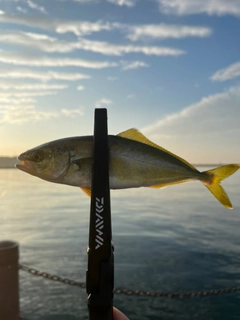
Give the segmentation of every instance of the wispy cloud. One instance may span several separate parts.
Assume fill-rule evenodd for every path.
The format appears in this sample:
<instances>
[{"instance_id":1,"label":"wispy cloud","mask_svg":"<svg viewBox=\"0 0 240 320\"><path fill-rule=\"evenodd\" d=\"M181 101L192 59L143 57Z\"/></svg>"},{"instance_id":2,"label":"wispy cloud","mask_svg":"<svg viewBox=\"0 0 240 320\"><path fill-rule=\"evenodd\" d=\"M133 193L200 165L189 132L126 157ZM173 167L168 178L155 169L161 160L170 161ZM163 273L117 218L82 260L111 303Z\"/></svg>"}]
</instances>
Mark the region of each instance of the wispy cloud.
<instances>
[{"instance_id":1,"label":"wispy cloud","mask_svg":"<svg viewBox=\"0 0 240 320\"><path fill-rule=\"evenodd\" d=\"M218 71L212 75L211 80L216 81L220 81L220 82L232 79L237 77L240 76L240 62L239 62L232 64L225 68Z\"/></svg>"},{"instance_id":2,"label":"wispy cloud","mask_svg":"<svg viewBox=\"0 0 240 320\"><path fill-rule=\"evenodd\" d=\"M96 22L67 20L61 19L53 19L46 17L42 16L40 17L36 16L34 17L30 15L15 15L7 13L2 12L0 15L0 21L2 22L11 23L19 25L22 25L34 28L38 28L42 30L50 31L54 31L58 33L64 33L71 32L78 36L88 35L94 32L99 32L105 30L111 30L113 27L112 23L99 21Z\"/></svg>"},{"instance_id":3,"label":"wispy cloud","mask_svg":"<svg viewBox=\"0 0 240 320\"><path fill-rule=\"evenodd\" d=\"M22 105L21 103L17 105L10 100L7 105L1 105L0 110L0 124L10 123L11 124L17 123L20 124L24 122L33 121L48 120L54 118L58 118L62 116L65 117L71 117L83 116L84 112L83 108L73 109L64 109L48 111L39 110L34 104L26 104L26 101L22 100Z\"/></svg>"},{"instance_id":4,"label":"wispy cloud","mask_svg":"<svg viewBox=\"0 0 240 320\"><path fill-rule=\"evenodd\" d=\"M208 27L202 26L173 25L169 24L159 24L137 25L131 25L114 22L110 22L96 21L97 22L52 19L45 17L35 17L24 15L13 15L6 13L0 14L0 21L23 25L48 31L50 30L60 34L68 33L72 33L79 37L81 37L102 31L109 31L118 30L127 34L127 38L133 41L146 38L159 39L173 38L198 37L204 37L208 36L212 33L212 29ZM53 42L57 39L55 38L45 36L37 40L44 40L49 42Z\"/></svg>"},{"instance_id":5,"label":"wispy cloud","mask_svg":"<svg viewBox=\"0 0 240 320\"><path fill-rule=\"evenodd\" d=\"M202 98L199 102L191 105L178 112L168 115L154 124L144 128L143 132L159 140L161 136L175 138L180 135L183 136L190 134L194 136L198 135L202 136L208 134L212 134L220 132L222 133L231 131L235 129L240 131L239 124L240 110L239 106L240 96L240 86L230 88L228 91Z\"/></svg>"},{"instance_id":6,"label":"wispy cloud","mask_svg":"<svg viewBox=\"0 0 240 320\"><path fill-rule=\"evenodd\" d=\"M187 107L178 112L167 115L158 121L148 126L141 130L147 137L170 151L175 153L180 156L193 163L239 163L239 143L240 129L239 125L240 111L239 105L240 97L240 86L231 88L228 91L208 96L203 98L198 102Z\"/></svg>"},{"instance_id":7,"label":"wispy cloud","mask_svg":"<svg viewBox=\"0 0 240 320\"><path fill-rule=\"evenodd\" d=\"M106 0L109 2L116 5L120 6L124 6L131 7L135 6L135 5L137 1L135 0Z\"/></svg>"},{"instance_id":8,"label":"wispy cloud","mask_svg":"<svg viewBox=\"0 0 240 320\"><path fill-rule=\"evenodd\" d=\"M61 109L60 113L61 111L61 115L62 114L69 117L82 116L84 115L84 111L83 108L75 109L67 109L63 108L65 109Z\"/></svg>"},{"instance_id":9,"label":"wispy cloud","mask_svg":"<svg viewBox=\"0 0 240 320\"><path fill-rule=\"evenodd\" d=\"M100 53L104 55L112 55L119 56L124 54L133 53L141 53L146 55L169 56L177 56L185 53L183 50L172 48L160 46L139 46L130 44L122 45L117 45L106 42L100 41L96 41L80 38L75 42L71 42L61 41L56 38L47 36L48 35L30 33L13 31L2 31L0 34L0 42L20 45L25 46L47 52L57 52L66 53L78 49Z\"/></svg>"},{"instance_id":10,"label":"wispy cloud","mask_svg":"<svg viewBox=\"0 0 240 320\"><path fill-rule=\"evenodd\" d=\"M20 12L26 14L28 12L27 9L24 8L20 6L17 6L16 9Z\"/></svg>"},{"instance_id":11,"label":"wispy cloud","mask_svg":"<svg viewBox=\"0 0 240 320\"><path fill-rule=\"evenodd\" d=\"M15 98L30 97L40 97L49 95L53 95L57 94L57 91L49 91L45 90L43 91L30 91L12 92L2 92L0 95L0 97L6 97L6 98L10 97Z\"/></svg>"},{"instance_id":12,"label":"wispy cloud","mask_svg":"<svg viewBox=\"0 0 240 320\"><path fill-rule=\"evenodd\" d=\"M54 90L60 90L65 89L69 86L68 85L62 84L45 84L39 83L35 84L29 83L16 83L4 81L0 82L0 89L3 90L11 90L12 93L16 91L35 91Z\"/></svg>"},{"instance_id":13,"label":"wispy cloud","mask_svg":"<svg viewBox=\"0 0 240 320\"><path fill-rule=\"evenodd\" d=\"M0 95L1 110L2 108L3 110L4 105L14 105L34 103L36 102L36 100L32 98L19 98L17 97Z\"/></svg>"},{"instance_id":14,"label":"wispy cloud","mask_svg":"<svg viewBox=\"0 0 240 320\"><path fill-rule=\"evenodd\" d=\"M63 73L51 71L43 72L39 72L31 70L25 69L7 69L5 70L3 69L0 74L0 78L11 79L32 79L44 81L57 80L61 80L74 81L82 79L87 79L91 77L89 76L84 74L76 73Z\"/></svg>"},{"instance_id":15,"label":"wispy cloud","mask_svg":"<svg viewBox=\"0 0 240 320\"><path fill-rule=\"evenodd\" d=\"M42 111L36 110L35 106L30 104L31 105L22 104L24 105L14 106L8 105L6 108L2 109L0 107L0 114L2 114L1 121L0 119L0 124L9 123L13 124L16 123L20 123L35 120L45 120L58 117L58 113L53 111Z\"/></svg>"},{"instance_id":16,"label":"wispy cloud","mask_svg":"<svg viewBox=\"0 0 240 320\"><path fill-rule=\"evenodd\" d=\"M153 25L142 25L129 27L128 35L127 36L130 40L135 41L145 39L160 39L175 38L177 39L189 37L205 37L211 35L212 31L210 27L203 27L178 25L174 25L160 24L156 25L152 24Z\"/></svg>"},{"instance_id":17,"label":"wispy cloud","mask_svg":"<svg viewBox=\"0 0 240 320\"><path fill-rule=\"evenodd\" d=\"M81 4L90 3L94 2L96 0L73 0L73 2L76 2Z\"/></svg>"},{"instance_id":18,"label":"wispy cloud","mask_svg":"<svg viewBox=\"0 0 240 320\"><path fill-rule=\"evenodd\" d=\"M42 13L47 14L47 13L46 9L42 6L40 6L34 2L30 0L27 0L25 1L29 8L34 9L32 10L36 10Z\"/></svg>"},{"instance_id":19,"label":"wispy cloud","mask_svg":"<svg viewBox=\"0 0 240 320\"><path fill-rule=\"evenodd\" d=\"M225 15L229 15L240 16L240 4L239 0L213 0L209 1L197 0L157 0L160 6L160 11L167 14L185 15L194 14L200 14L204 13L210 15L218 15L220 16Z\"/></svg>"},{"instance_id":20,"label":"wispy cloud","mask_svg":"<svg viewBox=\"0 0 240 320\"><path fill-rule=\"evenodd\" d=\"M124 54L133 53L141 53L146 55L167 56L177 56L181 55L185 53L183 50L173 48L158 46L148 46L126 45L117 45L106 42L100 41L93 41L85 39L79 39L78 46L79 49L100 53L104 55L111 55L120 56Z\"/></svg>"},{"instance_id":21,"label":"wispy cloud","mask_svg":"<svg viewBox=\"0 0 240 320\"><path fill-rule=\"evenodd\" d=\"M112 67L117 67L118 63L114 62L102 61L103 62L97 61L90 61L81 59L65 58L67 57L61 58L53 58L46 56L35 56L28 54L21 54L14 52L6 52L0 51L0 62L7 64L18 65L24 65L38 67L62 67L71 66L87 68L94 69L100 69Z\"/></svg>"},{"instance_id":22,"label":"wispy cloud","mask_svg":"<svg viewBox=\"0 0 240 320\"><path fill-rule=\"evenodd\" d=\"M78 36L81 36L88 35L95 32L99 32L104 30L107 31L112 30L112 24L108 22L101 22L103 21L94 22L82 21L84 22L72 21L68 21L64 22L56 23L55 31L60 34L65 33L71 32Z\"/></svg>"},{"instance_id":23,"label":"wispy cloud","mask_svg":"<svg viewBox=\"0 0 240 320\"><path fill-rule=\"evenodd\" d=\"M78 86L77 87L78 92L79 91L82 91L86 88L84 86L80 85Z\"/></svg>"},{"instance_id":24,"label":"wispy cloud","mask_svg":"<svg viewBox=\"0 0 240 320\"><path fill-rule=\"evenodd\" d=\"M141 67L148 67L149 65L142 61L121 61L123 71L124 70L137 69Z\"/></svg>"},{"instance_id":25,"label":"wispy cloud","mask_svg":"<svg viewBox=\"0 0 240 320\"><path fill-rule=\"evenodd\" d=\"M47 35L27 32L15 31L10 31L2 30L0 33L0 42L5 43L24 46L29 47L33 49L37 49L41 51L50 52L57 52L66 53L78 49L78 45L77 42L68 42L59 40L55 37L51 37Z\"/></svg>"},{"instance_id":26,"label":"wispy cloud","mask_svg":"<svg viewBox=\"0 0 240 320\"><path fill-rule=\"evenodd\" d=\"M103 106L107 106L112 104L112 101L111 100L106 98L103 98L101 99L97 101L96 100L95 107L97 108L101 108Z\"/></svg>"},{"instance_id":27,"label":"wispy cloud","mask_svg":"<svg viewBox=\"0 0 240 320\"><path fill-rule=\"evenodd\" d=\"M118 77L114 76L108 76L107 79L107 81L113 81L111 82L116 81L118 80Z\"/></svg>"},{"instance_id":28,"label":"wispy cloud","mask_svg":"<svg viewBox=\"0 0 240 320\"><path fill-rule=\"evenodd\" d=\"M22 4L16 7L16 9L20 12L25 14L29 12L29 10L33 11L37 11L43 13L43 14L47 14L45 7L41 6L34 2L30 0L16 0L15 2ZM23 7L24 6L26 7Z\"/></svg>"},{"instance_id":29,"label":"wispy cloud","mask_svg":"<svg viewBox=\"0 0 240 320\"><path fill-rule=\"evenodd\" d=\"M59 91L67 88L68 86L64 84L55 84L11 82L11 81L4 80L0 82L0 124L7 123L20 123L29 121L46 120L63 116L67 117L71 117L82 116L84 112L83 108L72 109L68 109L64 108L59 110L54 110L46 111L40 110L36 105L37 101L36 98L52 95L56 95Z\"/></svg>"}]
</instances>

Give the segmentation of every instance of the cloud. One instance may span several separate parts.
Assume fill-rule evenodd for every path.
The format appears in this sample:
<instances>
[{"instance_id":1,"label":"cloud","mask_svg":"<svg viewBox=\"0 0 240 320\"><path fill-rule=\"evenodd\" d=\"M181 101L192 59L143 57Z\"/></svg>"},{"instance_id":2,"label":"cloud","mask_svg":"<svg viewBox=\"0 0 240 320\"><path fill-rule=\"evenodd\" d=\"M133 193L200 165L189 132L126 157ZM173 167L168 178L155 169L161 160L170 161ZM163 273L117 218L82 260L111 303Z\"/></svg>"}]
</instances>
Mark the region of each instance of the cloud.
<instances>
[{"instance_id":1,"label":"cloud","mask_svg":"<svg viewBox=\"0 0 240 320\"><path fill-rule=\"evenodd\" d=\"M43 6L40 6L35 3L34 2L30 0L27 0L25 1L29 8L39 11L42 13L47 14L47 12Z\"/></svg>"},{"instance_id":2,"label":"cloud","mask_svg":"<svg viewBox=\"0 0 240 320\"><path fill-rule=\"evenodd\" d=\"M118 77L112 76L108 76L107 79L107 81L117 81L118 79Z\"/></svg>"},{"instance_id":3,"label":"cloud","mask_svg":"<svg viewBox=\"0 0 240 320\"><path fill-rule=\"evenodd\" d=\"M21 98L9 96L4 96L0 95L0 98L1 108L3 108L5 104L9 105L11 104L16 105L23 104L27 104L36 102L36 100L31 98Z\"/></svg>"},{"instance_id":4,"label":"cloud","mask_svg":"<svg viewBox=\"0 0 240 320\"><path fill-rule=\"evenodd\" d=\"M103 98L101 99L97 101L96 100L95 107L97 108L101 108L103 106L111 105L112 103L112 101L106 98Z\"/></svg>"},{"instance_id":5,"label":"cloud","mask_svg":"<svg viewBox=\"0 0 240 320\"><path fill-rule=\"evenodd\" d=\"M142 61L130 61L132 62L125 61L121 61L123 71L124 70L137 69L141 67L149 67L149 65Z\"/></svg>"},{"instance_id":6,"label":"cloud","mask_svg":"<svg viewBox=\"0 0 240 320\"><path fill-rule=\"evenodd\" d=\"M84 86L80 85L77 87L78 92L79 91L83 91L85 89Z\"/></svg>"},{"instance_id":7,"label":"cloud","mask_svg":"<svg viewBox=\"0 0 240 320\"><path fill-rule=\"evenodd\" d=\"M78 48L78 44L75 42L67 42L58 40L57 38L48 36L43 34L39 34L27 32L15 31L11 31L1 30L0 35L0 42L5 43L24 46L29 47L33 49L36 49L47 52L59 52L63 53L70 52Z\"/></svg>"},{"instance_id":8,"label":"cloud","mask_svg":"<svg viewBox=\"0 0 240 320\"><path fill-rule=\"evenodd\" d=\"M61 114L63 114L65 116L72 117L79 116L83 116L84 114L84 112L82 108L76 109L67 109L63 108L65 109L61 109Z\"/></svg>"},{"instance_id":9,"label":"cloud","mask_svg":"<svg viewBox=\"0 0 240 320\"><path fill-rule=\"evenodd\" d=\"M50 31L54 31L61 34L64 33L71 32L78 36L88 35L94 32L99 32L104 30L108 31L112 29L113 27L112 23L99 21L95 22L81 21L74 20L54 19L46 17L40 16L42 17L35 16L25 15L15 15L7 13L2 12L0 15L0 22L5 22L20 25L22 25L34 28L38 28L42 30Z\"/></svg>"},{"instance_id":10,"label":"cloud","mask_svg":"<svg viewBox=\"0 0 240 320\"><path fill-rule=\"evenodd\" d=\"M0 89L3 90L11 90L12 93L16 91L22 90L29 91L35 91L54 90L60 90L68 88L68 86L64 84L45 84L39 83L35 84L27 83L15 83L4 81L5 82L0 82Z\"/></svg>"},{"instance_id":11,"label":"cloud","mask_svg":"<svg viewBox=\"0 0 240 320\"><path fill-rule=\"evenodd\" d=\"M153 25L145 25L133 26L129 28L129 33L127 36L130 40L135 41L145 39L160 39L175 38L177 39L189 37L205 37L211 35L212 31L209 27L186 26L180 25L168 25L163 23L157 25L151 24Z\"/></svg>"},{"instance_id":12,"label":"cloud","mask_svg":"<svg viewBox=\"0 0 240 320\"><path fill-rule=\"evenodd\" d=\"M38 110L34 104L26 104L26 101L21 104L16 105L9 100L9 104L4 106L1 105L0 110L0 114L1 116L0 120L0 124L11 123L9 124L14 124L18 123L19 124L30 121L34 121L47 120L54 118L58 118L63 116L66 117L71 117L83 116L84 112L83 108L75 109L66 109L47 111Z\"/></svg>"},{"instance_id":13,"label":"cloud","mask_svg":"<svg viewBox=\"0 0 240 320\"><path fill-rule=\"evenodd\" d=\"M239 125L240 119L240 86L230 88L228 91L208 96L203 98L198 102L187 107L178 112L167 115L154 123L146 127L141 130L149 139L180 156L193 163L240 163L239 158L239 143L240 129Z\"/></svg>"},{"instance_id":14,"label":"cloud","mask_svg":"<svg viewBox=\"0 0 240 320\"><path fill-rule=\"evenodd\" d=\"M17 123L21 123L34 120L45 120L58 117L58 113L53 111L40 111L36 110L35 106L30 104L30 105L23 104L24 105L15 106L8 105L7 108L2 110L0 108L0 115L2 112L2 118L1 116L0 124L8 123L12 124Z\"/></svg>"},{"instance_id":15,"label":"cloud","mask_svg":"<svg viewBox=\"0 0 240 320\"><path fill-rule=\"evenodd\" d=\"M83 50L101 53L101 54L106 55L111 55L120 56L124 54L133 53L141 53L146 55L169 56L177 56L181 55L185 53L183 50L173 48L158 46L147 46L125 45L116 45L101 41L93 41L85 39L79 39L78 46L78 48Z\"/></svg>"},{"instance_id":16,"label":"cloud","mask_svg":"<svg viewBox=\"0 0 240 320\"><path fill-rule=\"evenodd\" d=\"M90 3L94 1L95 0L73 0L73 1L81 4Z\"/></svg>"},{"instance_id":17,"label":"cloud","mask_svg":"<svg viewBox=\"0 0 240 320\"><path fill-rule=\"evenodd\" d=\"M91 77L89 76L84 74L76 73L61 73L52 71L42 72L38 72L26 69L3 69L0 74L0 78L11 79L32 79L44 81L57 80L61 80L74 81L82 79L87 79Z\"/></svg>"},{"instance_id":18,"label":"cloud","mask_svg":"<svg viewBox=\"0 0 240 320\"><path fill-rule=\"evenodd\" d=\"M17 83L6 81L0 81L0 104L2 108L11 108L12 105L18 105L27 104L27 105L35 103L36 101L35 97L40 97L52 95L56 95L60 89L61 90L65 89L69 86L65 85L36 83L37 84L27 83Z\"/></svg>"},{"instance_id":19,"label":"cloud","mask_svg":"<svg viewBox=\"0 0 240 320\"><path fill-rule=\"evenodd\" d=\"M100 53L104 55L112 55L119 56L123 54L132 53L141 53L146 55L169 56L176 56L186 53L182 50L173 48L158 46L147 46L125 45L116 45L101 41L94 41L81 38L75 42L71 42L61 41L56 38L47 36L48 35L30 33L13 31L1 31L0 36L0 42L21 45L36 49L47 52L57 52L66 53L78 49Z\"/></svg>"},{"instance_id":20,"label":"cloud","mask_svg":"<svg viewBox=\"0 0 240 320\"><path fill-rule=\"evenodd\" d=\"M0 94L0 97L15 97L19 98L26 97L31 97L42 96L53 95L57 94L57 91L39 91L33 92L35 91L23 92L13 92L9 91L11 92L4 92Z\"/></svg>"},{"instance_id":21,"label":"cloud","mask_svg":"<svg viewBox=\"0 0 240 320\"><path fill-rule=\"evenodd\" d=\"M162 136L164 137L175 138L179 136L183 137L187 135L197 136L198 135L202 136L210 134L217 134L219 131L222 134L234 130L239 130L240 110L240 86L230 88L228 91L202 98L199 102L191 105L178 112L166 116L162 119L152 125L146 127L143 131L147 134L158 140Z\"/></svg>"},{"instance_id":22,"label":"cloud","mask_svg":"<svg viewBox=\"0 0 240 320\"><path fill-rule=\"evenodd\" d=\"M20 12L26 14L27 12L28 11L20 6L17 6L16 9Z\"/></svg>"},{"instance_id":23,"label":"cloud","mask_svg":"<svg viewBox=\"0 0 240 320\"><path fill-rule=\"evenodd\" d=\"M220 82L232 79L237 77L240 76L240 62L236 62L238 63L235 63L226 68L222 69L218 71L212 75L211 80L216 81L220 81Z\"/></svg>"},{"instance_id":24,"label":"cloud","mask_svg":"<svg viewBox=\"0 0 240 320\"><path fill-rule=\"evenodd\" d=\"M68 22L63 22L56 24L55 30L56 32L61 34L70 32L73 33L78 36L88 35L92 33L97 32L104 31L102 30L108 31L112 29L112 25L111 23L99 21L95 22L91 22L85 21L81 22L75 21L66 21Z\"/></svg>"},{"instance_id":25,"label":"cloud","mask_svg":"<svg viewBox=\"0 0 240 320\"><path fill-rule=\"evenodd\" d=\"M119 30L126 33L128 38L133 41L146 38L159 39L174 38L197 37L204 37L209 36L212 32L211 28L202 26L189 26L161 24L137 25L136 26L132 25L123 24L115 22L113 23L109 22L97 21L96 22L53 19L45 17L35 17L23 15L14 15L3 13L0 17L0 21L5 22L9 22L15 24L20 24L35 28L40 28L41 30L54 31L60 34L67 33L72 33L79 37L81 37L102 31L108 31ZM42 40L42 47L45 43L45 51L46 49L46 43L56 42L56 38L45 36L44 38L34 39L35 40ZM68 43L70 46L69 52L74 49L74 43Z\"/></svg>"},{"instance_id":26,"label":"cloud","mask_svg":"<svg viewBox=\"0 0 240 320\"><path fill-rule=\"evenodd\" d=\"M40 83L36 84L28 83L14 83L3 81L5 82L0 82L0 124L9 123L20 123L29 121L46 120L62 116L73 117L78 116L83 114L83 109L63 109L59 111L39 111L36 106L36 101L35 97L40 97L52 95L56 95L58 91L67 88L67 85L49 84L44 84Z\"/></svg>"},{"instance_id":27,"label":"cloud","mask_svg":"<svg viewBox=\"0 0 240 320\"><path fill-rule=\"evenodd\" d=\"M136 2L136 0L106 0L110 3L120 6L124 6L131 7L135 6Z\"/></svg>"},{"instance_id":28,"label":"cloud","mask_svg":"<svg viewBox=\"0 0 240 320\"><path fill-rule=\"evenodd\" d=\"M166 14L185 15L196 14L200 14L204 13L210 15L219 15L217 16L229 15L240 16L240 4L239 0L213 0L209 1L197 0L157 0L158 4L159 2L160 11Z\"/></svg>"},{"instance_id":29,"label":"cloud","mask_svg":"<svg viewBox=\"0 0 240 320\"><path fill-rule=\"evenodd\" d=\"M81 59L63 58L52 58L45 56L35 56L27 54L21 54L13 52L6 52L0 51L0 62L8 64L19 65L25 65L37 67L62 67L71 66L87 68L96 69L100 69L112 67L117 67L119 63L104 61L102 62L98 61L90 61Z\"/></svg>"}]
</instances>

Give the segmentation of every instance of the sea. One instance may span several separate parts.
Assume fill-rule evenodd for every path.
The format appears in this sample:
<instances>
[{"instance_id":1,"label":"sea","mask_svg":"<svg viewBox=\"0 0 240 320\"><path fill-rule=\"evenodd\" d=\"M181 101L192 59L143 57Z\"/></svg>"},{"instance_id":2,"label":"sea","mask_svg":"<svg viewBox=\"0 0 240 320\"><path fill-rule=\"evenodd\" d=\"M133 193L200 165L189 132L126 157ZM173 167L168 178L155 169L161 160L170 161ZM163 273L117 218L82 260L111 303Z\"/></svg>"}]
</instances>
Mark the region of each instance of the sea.
<instances>
[{"instance_id":1,"label":"sea","mask_svg":"<svg viewBox=\"0 0 240 320\"><path fill-rule=\"evenodd\" d=\"M240 171L222 183L233 204L234 210L229 210L223 207L200 182L190 182L161 189L143 188L111 191L112 232L114 244L115 270L115 287L120 289L168 292L204 291L215 289L225 289L240 286ZM85 283L86 272L90 206L90 200L79 188L50 183L29 175L16 169L0 169L0 240L10 240L18 242L20 250L20 263L38 270ZM128 316L130 320L240 320L240 291L232 293L202 297L170 298L129 296L118 294L114 295L114 305ZM20 300L21 316L29 320L73 320L88 319L87 296L85 289L72 286L35 276L20 270ZM198 167L201 172L208 167Z\"/></svg>"}]
</instances>

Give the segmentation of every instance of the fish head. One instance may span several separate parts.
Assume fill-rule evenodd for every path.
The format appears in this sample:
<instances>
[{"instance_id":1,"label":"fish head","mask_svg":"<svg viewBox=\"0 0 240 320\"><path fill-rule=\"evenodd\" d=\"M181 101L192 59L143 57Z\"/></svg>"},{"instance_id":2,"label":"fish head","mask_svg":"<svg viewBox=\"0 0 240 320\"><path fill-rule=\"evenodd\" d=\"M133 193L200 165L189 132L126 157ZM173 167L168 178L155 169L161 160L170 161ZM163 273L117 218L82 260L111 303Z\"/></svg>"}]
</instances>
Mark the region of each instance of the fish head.
<instances>
[{"instance_id":1,"label":"fish head","mask_svg":"<svg viewBox=\"0 0 240 320\"><path fill-rule=\"evenodd\" d=\"M17 168L32 175L36 176L40 178L48 181L57 182L67 171L69 167L70 160L70 156L71 152L66 147L57 145L53 145L50 143L33 148L21 154L18 158L21 163L16 165Z\"/></svg>"}]
</instances>

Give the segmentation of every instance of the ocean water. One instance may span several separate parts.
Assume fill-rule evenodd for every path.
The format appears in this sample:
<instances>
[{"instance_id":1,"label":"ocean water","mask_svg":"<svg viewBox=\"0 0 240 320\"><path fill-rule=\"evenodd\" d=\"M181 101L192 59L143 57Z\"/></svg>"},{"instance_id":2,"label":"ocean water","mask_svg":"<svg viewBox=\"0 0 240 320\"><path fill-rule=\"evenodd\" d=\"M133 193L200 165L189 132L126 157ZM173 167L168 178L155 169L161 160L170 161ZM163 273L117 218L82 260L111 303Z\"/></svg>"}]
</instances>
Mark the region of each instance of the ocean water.
<instances>
[{"instance_id":1,"label":"ocean water","mask_svg":"<svg viewBox=\"0 0 240 320\"><path fill-rule=\"evenodd\" d=\"M111 191L113 240L115 245L115 287L126 289L176 292L206 290L231 287L240 285L240 171L222 183L234 206L234 210L228 210L221 206L201 183L194 182L173 186L163 189L151 189L145 188L116 191ZM0 169L0 240L14 240L20 244L20 263L47 272L78 281L85 282L85 274L87 263L88 228L90 199L77 188L49 183L14 169ZM240 293L232 293L227 295L192 298L172 299L115 295L114 304L132 320L162 319L167 320L224 320L240 319ZM21 316L31 320L67 320L88 319L87 300L85 289L74 287L33 276L20 270L20 294ZM203 171L208 168L198 168Z\"/></svg>"}]
</instances>

